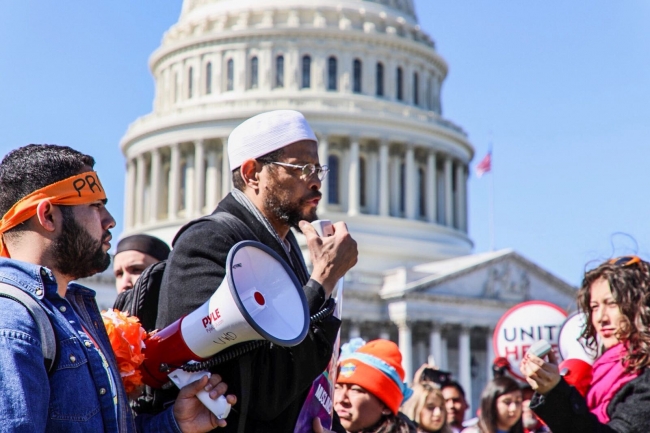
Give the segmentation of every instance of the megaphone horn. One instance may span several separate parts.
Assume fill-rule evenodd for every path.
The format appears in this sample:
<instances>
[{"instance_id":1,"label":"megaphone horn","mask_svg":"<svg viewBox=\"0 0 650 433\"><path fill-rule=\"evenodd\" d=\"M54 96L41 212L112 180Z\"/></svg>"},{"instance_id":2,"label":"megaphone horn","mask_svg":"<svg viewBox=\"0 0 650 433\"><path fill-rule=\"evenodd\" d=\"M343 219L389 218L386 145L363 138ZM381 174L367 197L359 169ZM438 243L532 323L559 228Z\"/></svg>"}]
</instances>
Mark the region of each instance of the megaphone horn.
<instances>
[{"instance_id":1,"label":"megaphone horn","mask_svg":"<svg viewBox=\"0 0 650 433\"><path fill-rule=\"evenodd\" d=\"M196 310L149 337L145 342L145 359L141 367L144 383L155 388L160 388L169 380L167 376L171 369L178 368L190 361L202 361L235 344L253 340L267 340L280 346L295 346L304 340L309 328L309 315L306 298L301 285L292 270L273 250L257 241L241 241L231 248L226 261L226 274L222 283L209 300Z\"/></svg>"}]
</instances>

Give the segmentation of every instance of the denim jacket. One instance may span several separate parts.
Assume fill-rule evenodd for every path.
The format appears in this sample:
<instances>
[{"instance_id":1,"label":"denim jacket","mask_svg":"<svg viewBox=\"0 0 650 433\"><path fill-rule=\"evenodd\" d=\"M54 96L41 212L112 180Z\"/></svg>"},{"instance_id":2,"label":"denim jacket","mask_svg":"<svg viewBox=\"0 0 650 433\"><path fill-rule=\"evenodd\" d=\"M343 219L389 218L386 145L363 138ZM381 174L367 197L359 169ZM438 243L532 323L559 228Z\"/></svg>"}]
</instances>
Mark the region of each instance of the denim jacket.
<instances>
[{"instance_id":1,"label":"denim jacket","mask_svg":"<svg viewBox=\"0 0 650 433\"><path fill-rule=\"evenodd\" d=\"M155 416L133 416L119 375L119 371L95 299L95 292L75 283L69 284L65 298L58 296L56 282L51 271L44 267L9 259L0 258L0 281L17 287L32 295L45 309L53 325L57 341L57 356L51 373L46 371L37 327L26 308L17 302L7 298L0 298L0 432L63 432L67 433L86 432L161 432L180 433L170 408Z\"/></svg>"}]
</instances>

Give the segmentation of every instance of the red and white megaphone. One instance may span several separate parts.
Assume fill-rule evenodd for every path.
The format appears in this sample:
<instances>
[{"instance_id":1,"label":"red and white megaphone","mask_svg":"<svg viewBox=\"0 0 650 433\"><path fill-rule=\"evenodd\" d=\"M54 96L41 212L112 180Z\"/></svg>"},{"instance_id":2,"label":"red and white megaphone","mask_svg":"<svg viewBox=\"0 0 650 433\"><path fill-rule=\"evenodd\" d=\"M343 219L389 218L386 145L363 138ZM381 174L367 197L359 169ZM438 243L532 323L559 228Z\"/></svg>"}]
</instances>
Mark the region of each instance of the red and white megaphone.
<instances>
[{"instance_id":1,"label":"red and white megaphone","mask_svg":"<svg viewBox=\"0 0 650 433\"><path fill-rule=\"evenodd\" d=\"M567 383L573 386L585 397L591 383L592 375L592 366L597 356L596 352L587 347L582 335L585 328L587 319L585 314L576 312L569 316L561 328L558 339L559 352L563 360L559 365L559 369L561 374Z\"/></svg>"},{"instance_id":2,"label":"red and white megaphone","mask_svg":"<svg viewBox=\"0 0 650 433\"><path fill-rule=\"evenodd\" d=\"M226 261L226 274L222 283L209 300L196 310L154 334L145 340L145 359L141 367L144 383L155 388L160 388L171 378L179 387L208 373L187 373L179 369L170 373L170 368L177 368L191 361L204 361L221 351L236 344L253 340L267 340L279 346L293 347L303 341L308 332L310 320L306 298L302 286L291 269L272 249L256 241L241 241L231 248ZM205 405L204 397L197 395Z\"/></svg>"}]
</instances>

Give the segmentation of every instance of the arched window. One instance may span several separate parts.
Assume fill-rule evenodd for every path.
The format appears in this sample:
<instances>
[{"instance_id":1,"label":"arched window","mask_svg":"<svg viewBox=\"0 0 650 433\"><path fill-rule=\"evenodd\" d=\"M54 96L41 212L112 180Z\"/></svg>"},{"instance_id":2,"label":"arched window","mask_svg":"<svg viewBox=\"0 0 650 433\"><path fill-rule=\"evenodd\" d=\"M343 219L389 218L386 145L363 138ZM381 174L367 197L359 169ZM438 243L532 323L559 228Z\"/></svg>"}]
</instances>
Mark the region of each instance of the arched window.
<instances>
[{"instance_id":1,"label":"arched window","mask_svg":"<svg viewBox=\"0 0 650 433\"><path fill-rule=\"evenodd\" d=\"M234 63L233 59L229 59L227 63L227 85L226 87L227 91L232 91L234 88Z\"/></svg>"},{"instance_id":2,"label":"arched window","mask_svg":"<svg viewBox=\"0 0 650 433\"><path fill-rule=\"evenodd\" d=\"M276 57L276 74L275 87L279 87L280 88L284 87L284 56L280 55Z\"/></svg>"},{"instance_id":3,"label":"arched window","mask_svg":"<svg viewBox=\"0 0 650 433\"><path fill-rule=\"evenodd\" d=\"M384 67L382 63L378 62L376 66L376 96L384 96Z\"/></svg>"},{"instance_id":4,"label":"arched window","mask_svg":"<svg viewBox=\"0 0 650 433\"><path fill-rule=\"evenodd\" d=\"M365 207L367 205L366 192L366 159L362 157L359 160L359 177L360 175L359 184L360 189L359 196L359 202L361 207Z\"/></svg>"},{"instance_id":5,"label":"arched window","mask_svg":"<svg viewBox=\"0 0 650 433\"><path fill-rule=\"evenodd\" d=\"M418 106L419 104L419 76L417 72L414 72L413 79L413 101L414 105Z\"/></svg>"},{"instance_id":6,"label":"arched window","mask_svg":"<svg viewBox=\"0 0 650 433\"><path fill-rule=\"evenodd\" d=\"M337 60L334 56L330 56L328 60L328 90L333 91L337 91Z\"/></svg>"},{"instance_id":7,"label":"arched window","mask_svg":"<svg viewBox=\"0 0 650 433\"><path fill-rule=\"evenodd\" d=\"M329 173L327 177L328 187L328 203L333 204L340 204L339 193L339 157L335 155L329 155L328 160Z\"/></svg>"},{"instance_id":8,"label":"arched window","mask_svg":"<svg viewBox=\"0 0 650 433\"><path fill-rule=\"evenodd\" d=\"M400 67L398 67L396 73L396 99L402 101L403 99L403 69Z\"/></svg>"},{"instance_id":9,"label":"arched window","mask_svg":"<svg viewBox=\"0 0 650 433\"><path fill-rule=\"evenodd\" d=\"M205 83L206 94L211 94L212 90L212 66L211 62L208 62L206 66L206 70Z\"/></svg>"},{"instance_id":10,"label":"arched window","mask_svg":"<svg viewBox=\"0 0 650 433\"><path fill-rule=\"evenodd\" d=\"M353 93L362 93L362 63L360 59L355 59L353 63Z\"/></svg>"},{"instance_id":11,"label":"arched window","mask_svg":"<svg viewBox=\"0 0 650 433\"><path fill-rule=\"evenodd\" d=\"M255 56L250 59L250 89L254 89L258 87L258 57Z\"/></svg>"},{"instance_id":12,"label":"arched window","mask_svg":"<svg viewBox=\"0 0 650 433\"><path fill-rule=\"evenodd\" d=\"M424 168L420 167L418 170L419 197L419 214L422 218L426 216L426 173Z\"/></svg>"},{"instance_id":13,"label":"arched window","mask_svg":"<svg viewBox=\"0 0 650 433\"><path fill-rule=\"evenodd\" d=\"M311 58L308 54L302 57L302 79L301 88L311 88Z\"/></svg>"},{"instance_id":14,"label":"arched window","mask_svg":"<svg viewBox=\"0 0 650 433\"><path fill-rule=\"evenodd\" d=\"M188 70L188 99L191 99L193 96L193 67L190 67Z\"/></svg>"}]
</instances>

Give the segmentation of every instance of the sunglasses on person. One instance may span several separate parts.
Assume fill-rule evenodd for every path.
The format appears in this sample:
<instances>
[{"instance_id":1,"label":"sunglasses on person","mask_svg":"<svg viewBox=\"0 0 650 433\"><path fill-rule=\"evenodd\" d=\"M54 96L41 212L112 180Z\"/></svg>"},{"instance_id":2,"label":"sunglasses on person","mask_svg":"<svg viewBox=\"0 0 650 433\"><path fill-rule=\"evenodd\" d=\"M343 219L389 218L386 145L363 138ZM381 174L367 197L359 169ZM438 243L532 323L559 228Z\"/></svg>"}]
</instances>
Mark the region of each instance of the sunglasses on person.
<instances>
[{"instance_id":1,"label":"sunglasses on person","mask_svg":"<svg viewBox=\"0 0 650 433\"><path fill-rule=\"evenodd\" d=\"M616 266L621 266L623 267L632 265L636 263L640 263L641 259L637 256L622 256L624 257L615 258L608 261L609 264L612 264Z\"/></svg>"},{"instance_id":2,"label":"sunglasses on person","mask_svg":"<svg viewBox=\"0 0 650 433\"><path fill-rule=\"evenodd\" d=\"M329 171L328 165L318 166L310 163L303 165L298 165L286 163L278 162L270 162L272 164L298 169L300 170L302 175L305 179L309 179L312 175L316 174L319 180L323 180L326 176Z\"/></svg>"}]
</instances>

